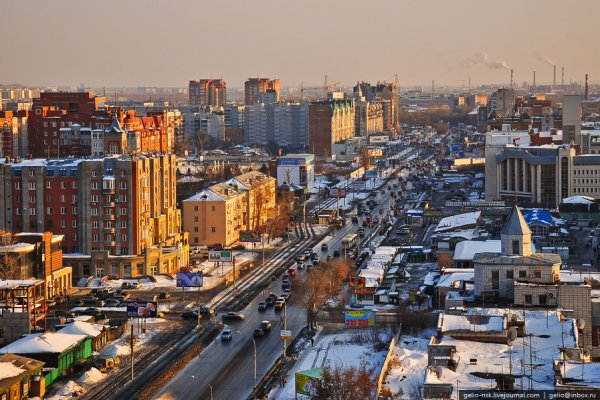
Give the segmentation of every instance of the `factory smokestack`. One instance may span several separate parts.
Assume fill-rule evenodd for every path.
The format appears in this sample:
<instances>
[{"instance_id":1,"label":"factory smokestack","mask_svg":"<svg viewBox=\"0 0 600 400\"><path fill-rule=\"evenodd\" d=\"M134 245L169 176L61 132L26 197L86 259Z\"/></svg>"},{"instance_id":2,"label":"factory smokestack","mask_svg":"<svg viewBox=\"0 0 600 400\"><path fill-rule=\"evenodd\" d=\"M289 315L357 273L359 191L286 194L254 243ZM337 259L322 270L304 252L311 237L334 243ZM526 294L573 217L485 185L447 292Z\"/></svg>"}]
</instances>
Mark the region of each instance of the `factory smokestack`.
<instances>
[{"instance_id":1,"label":"factory smokestack","mask_svg":"<svg viewBox=\"0 0 600 400\"><path fill-rule=\"evenodd\" d=\"M564 86L564 67L562 67L561 70L561 86Z\"/></svg>"},{"instance_id":2,"label":"factory smokestack","mask_svg":"<svg viewBox=\"0 0 600 400\"><path fill-rule=\"evenodd\" d=\"M513 88L513 80L514 72L512 68L510 71L510 86L512 90Z\"/></svg>"},{"instance_id":3,"label":"factory smokestack","mask_svg":"<svg viewBox=\"0 0 600 400\"><path fill-rule=\"evenodd\" d=\"M533 74L533 92L535 95L536 91L536 72L534 69Z\"/></svg>"},{"instance_id":4,"label":"factory smokestack","mask_svg":"<svg viewBox=\"0 0 600 400\"><path fill-rule=\"evenodd\" d=\"M588 101L588 74L585 74L585 90L584 97L585 101Z\"/></svg>"},{"instance_id":5,"label":"factory smokestack","mask_svg":"<svg viewBox=\"0 0 600 400\"><path fill-rule=\"evenodd\" d=\"M553 68L553 86L556 86L556 65L554 65Z\"/></svg>"}]
</instances>

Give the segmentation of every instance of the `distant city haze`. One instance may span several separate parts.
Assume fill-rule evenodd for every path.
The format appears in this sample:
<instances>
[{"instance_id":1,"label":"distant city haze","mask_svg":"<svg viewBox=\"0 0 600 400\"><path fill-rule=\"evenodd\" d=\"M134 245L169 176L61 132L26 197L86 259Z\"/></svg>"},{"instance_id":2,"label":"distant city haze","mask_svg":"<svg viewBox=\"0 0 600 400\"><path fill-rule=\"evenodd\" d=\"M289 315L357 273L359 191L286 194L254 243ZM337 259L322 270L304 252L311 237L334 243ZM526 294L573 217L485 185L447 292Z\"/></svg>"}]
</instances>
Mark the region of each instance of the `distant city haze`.
<instances>
[{"instance_id":1,"label":"distant city haze","mask_svg":"<svg viewBox=\"0 0 600 400\"><path fill-rule=\"evenodd\" d=\"M402 87L422 85L467 85L470 77L471 85L509 82L512 67L516 84L531 80L535 69L537 84L552 83L554 62L559 83L561 67L565 67L565 83L582 81L587 71L591 82L600 82L600 52L595 48L600 35L600 1L508 0L491 2L478 0L434 1L384 0L236 0L206 1L202 0L160 1L75 1L29 2L2 0L0 4L0 33L5 42L0 56L0 83L19 83L28 85L145 86L186 86L190 79L223 77L230 87L242 87L246 78L259 76L280 78L282 86L321 86L326 73L330 82L340 81L342 85L351 85L358 81L393 80L396 73Z\"/></svg>"}]
</instances>

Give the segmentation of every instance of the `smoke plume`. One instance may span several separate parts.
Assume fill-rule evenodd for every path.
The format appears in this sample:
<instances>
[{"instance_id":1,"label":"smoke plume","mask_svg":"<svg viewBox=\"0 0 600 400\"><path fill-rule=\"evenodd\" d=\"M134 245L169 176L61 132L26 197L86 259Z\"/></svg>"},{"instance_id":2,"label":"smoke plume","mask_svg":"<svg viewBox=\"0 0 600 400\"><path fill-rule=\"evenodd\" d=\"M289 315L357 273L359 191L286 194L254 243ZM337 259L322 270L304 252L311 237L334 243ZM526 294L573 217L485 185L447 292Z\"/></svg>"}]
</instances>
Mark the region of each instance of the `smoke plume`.
<instances>
[{"instance_id":1,"label":"smoke plume","mask_svg":"<svg viewBox=\"0 0 600 400\"><path fill-rule=\"evenodd\" d=\"M552 66L553 66L557 65L549 58L544 56L543 57L539 57L539 61L540 60Z\"/></svg>"},{"instance_id":2,"label":"smoke plume","mask_svg":"<svg viewBox=\"0 0 600 400\"><path fill-rule=\"evenodd\" d=\"M484 52L478 52L471 57L461 62L461 67L467 68L476 65L483 65L493 70L498 69L503 69L507 70L510 69L510 65L504 61L495 60L491 60L488 54Z\"/></svg>"}]
</instances>

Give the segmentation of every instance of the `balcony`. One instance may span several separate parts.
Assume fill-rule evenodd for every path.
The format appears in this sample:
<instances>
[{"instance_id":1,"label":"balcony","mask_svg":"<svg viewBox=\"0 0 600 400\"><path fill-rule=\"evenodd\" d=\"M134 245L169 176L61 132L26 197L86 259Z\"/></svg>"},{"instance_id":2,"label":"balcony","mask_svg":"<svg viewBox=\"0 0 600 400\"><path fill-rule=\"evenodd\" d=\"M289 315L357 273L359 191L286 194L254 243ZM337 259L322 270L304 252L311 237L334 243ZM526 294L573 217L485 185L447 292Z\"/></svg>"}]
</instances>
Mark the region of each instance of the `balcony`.
<instances>
[{"instance_id":1,"label":"balcony","mask_svg":"<svg viewBox=\"0 0 600 400\"><path fill-rule=\"evenodd\" d=\"M116 232L116 228L112 227L104 227L103 230L105 233L109 233L114 234Z\"/></svg>"},{"instance_id":2,"label":"balcony","mask_svg":"<svg viewBox=\"0 0 600 400\"><path fill-rule=\"evenodd\" d=\"M110 202L104 202L103 206L106 207L114 208L116 205L117 204L113 201L108 201Z\"/></svg>"},{"instance_id":3,"label":"balcony","mask_svg":"<svg viewBox=\"0 0 600 400\"><path fill-rule=\"evenodd\" d=\"M102 189L101 193L107 195L114 195L116 191L114 187L112 188L108 188L103 188Z\"/></svg>"},{"instance_id":4,"label":"balcony","mask_svg":"<svg viewBox=\"0 0 600 400\"><path fill-rule=\"evenodd\" d=\"M103 214L102 217L103 220L106 221L114 221L116 217L115 216L114 214Z\"/></svg>"},{"instance_id":5,"label":"balcony","mask_svg":"<svg viewBox=\"0 0 600 400\"><path fill-rule=\"evenodd\" d=\"M107 247L114 247L116 246L116 242L113 240L105 240L104 242L104 246Z\"/></svg>"}]
</instances>

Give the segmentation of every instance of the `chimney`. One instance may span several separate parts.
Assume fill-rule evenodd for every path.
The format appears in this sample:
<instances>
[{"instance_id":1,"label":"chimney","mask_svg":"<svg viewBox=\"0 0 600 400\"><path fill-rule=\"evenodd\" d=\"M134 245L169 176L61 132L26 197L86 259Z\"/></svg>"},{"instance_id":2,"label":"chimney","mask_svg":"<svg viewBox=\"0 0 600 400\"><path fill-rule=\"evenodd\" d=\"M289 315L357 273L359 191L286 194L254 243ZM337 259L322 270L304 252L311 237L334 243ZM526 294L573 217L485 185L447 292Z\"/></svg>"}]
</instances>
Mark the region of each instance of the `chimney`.
<instances>
[{"instance_id":1,"label":"chimney","mask_svg":"<svg viewBox=\"0 0 600 400\"><path fill-rule=\"evenodd\" d=\"M562 67L561 70L561 86L564 86L564 67Z\"/></svg>"},{"instance_id":2,"label":"chimney","mask_svg":"<svg viewBox=\"0 0 600 400\"><path fill-rule=\"evenodd\" d=\"M553 86L556 86L556 65L554 65L553 68Z\"/></svg>"},{"instance_id":3,"label":"chimney","mask_svg":"<svg viewBox=\"0 0 600 400\"><path fill-rule=\"evenodd\" d=\"M535 95L536 91L536 72L534 69L533 74L533 92Z\"/></svg>"},{"instance_id":4,"label":"chimney","mask_svg":"<svg viewBox=\"0 0 600 400\"><path fill-rule=\"evenodd\" d=\"M588 101L588 75L586 72L585 77L585 88L584 97L585 101Z\"/></svg>"}]
</instances>

